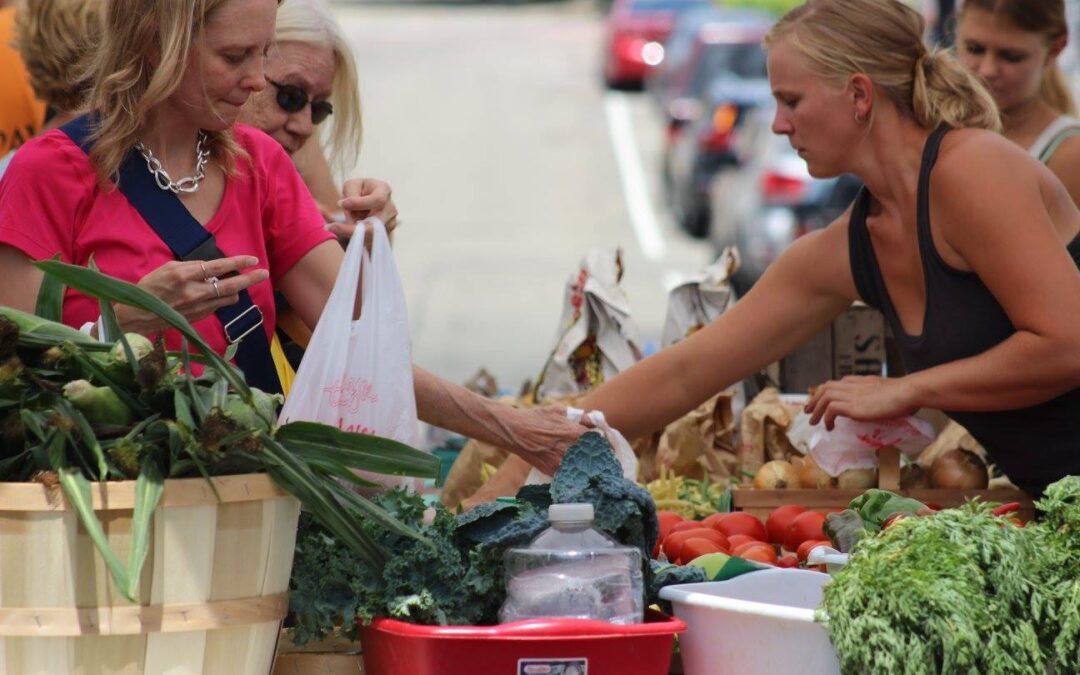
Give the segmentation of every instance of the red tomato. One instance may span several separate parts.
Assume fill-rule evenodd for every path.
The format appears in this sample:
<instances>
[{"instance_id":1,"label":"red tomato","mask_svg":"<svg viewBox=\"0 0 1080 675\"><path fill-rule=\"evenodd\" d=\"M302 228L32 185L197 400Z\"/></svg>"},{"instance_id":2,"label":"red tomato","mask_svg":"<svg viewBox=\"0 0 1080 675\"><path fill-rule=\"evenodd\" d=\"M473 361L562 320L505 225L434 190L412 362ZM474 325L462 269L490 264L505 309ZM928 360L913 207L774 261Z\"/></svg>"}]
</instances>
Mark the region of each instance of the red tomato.
<instances>
[{"instance_id":1,"label":"red tomato","mask_svg":"<svg viewBox=\"0 0 1080 675\"><path fill-rule=\"evenodd\" d=\"M669 561L675 562L681 558L681 551L682 547L686 541L692 538L702 538L713 542L722 548L729 548L728 542L721 533L715 531L707 528L701 528L694 530L688 530L671 533L664 541L662 548Z\"/></svg>"},{"instance_id":2,"label":"red tomato","mask_svg":"<svg viewBox=\"0 0 1080 675\"><path fill-rule=\"evenodd\" d=\"M771 543L778 544L783 544L788 527L794 518L807 510L804 506L792 504L790 505L784 505L774 509L767 519L766 526L768 539Z\"/></svg>"},{"instance_id":3,"label":"red tomato","mask_svg":"<svg viewBox=\"0 0 1080 675\"><path fill-rule=\"evenodd\" d=\"M727 537L740 534L752 537L760 542L767 542L768 538L765 526L759 519L752 515L744 512L733 512L718 521L715 527Z\"/></svg>"},{"instance_id":4,"label":"red tomato","mask_svg":"<svg viewBox=\"0 0 1080 675\"><path fill-rule=\"evenodd\" d=\"M673 525L669 531L669 534L677 532L698 529L705 527L701 522L693 520L685 520Z\"/></svg>"},{"instance_id":5,"label":"red tomato","mask_svg":"<svg viewBox=\"0 0 1080 675\"><path fill-rule=\"evenodd\" d=\"M752 542L754 543L745 544L734 552L733 555L748 560L763 562L775 565L778 561L776 550L772 545L761 542Z\"/></svg>"},{"instance_id":6,"label":"red tomato","mask_svg":"<svg viewBox=\"0 0 1080 675\"><path fill-rule=\"evenodd\" d=\"M791 553L787 553L778 559L777 566L783 568L797 568L799 565L799 560L795 554Z\"/></svg>"},{"instance_id":7,"label":"red tomato","mask_svg":"<svg viewBox=\"0 0 1080 675\"><path fill-rule=\"evenodd\" d=\"M672 527L683 520L682 516L677 513L669 511L658 511L657 516L659 523L659 539L662 541L670 532Z\"/></svg>"},{"instance_id":8,"label":"red tomato","mask_svg":"<svg viewBox=\"0 0 1080 675\"><path fill-rule=\"evenodd\" d=\"M710 540L696 537L691 537L685 541L681 549L680 564L686 564L699 557L706 554L722 552L722 547Z\"/></svg>"},{"instance_id":9,"label":"red tomato","mask_svg":"<svg viewBox=\"0 0 1080 675\"><path fill-rule=\"evenodd\" d=\"M729 545L734 549L746 543L757 542L757 540L749 536L739 534L741 535L733 535L728 537Z\"/></svg>"},{"instance_id":10,"label":"red tomato","mask_svg":"<svg viewBox=\"0 0 1080 675\"><path fill-rule=\"evenodd\" d=\"M827 538L823 531L823 526L825 522L825 515L817 512L807 511L796 516L792 521L785 536L784 547L790 551L797 551L800 544L808 540L826 540Z\"/></svg>"},{"instance_id":11,"label":"red tomato","mask_svg":"<svg viewBox=\"0 0 1080 675\"><path fill-rule=\"evenodd\" d=\"M727 513L715 513L708 516L701 521L701 524L706 527L717 529L717 524L729 514Z\"/></svg>"},{"instance_id":12,"label":"red tomato","mask_svg":"<svg viewBox=\"0 0 1080 675\"><path fill-rule=\"evenodd\" d=\"M832 546L831 542L827 540L811 540L813 539L805 541L798 546L797 553L797 560L806 562L810 551L819 546Z\"/></svg>"}]
</instances>

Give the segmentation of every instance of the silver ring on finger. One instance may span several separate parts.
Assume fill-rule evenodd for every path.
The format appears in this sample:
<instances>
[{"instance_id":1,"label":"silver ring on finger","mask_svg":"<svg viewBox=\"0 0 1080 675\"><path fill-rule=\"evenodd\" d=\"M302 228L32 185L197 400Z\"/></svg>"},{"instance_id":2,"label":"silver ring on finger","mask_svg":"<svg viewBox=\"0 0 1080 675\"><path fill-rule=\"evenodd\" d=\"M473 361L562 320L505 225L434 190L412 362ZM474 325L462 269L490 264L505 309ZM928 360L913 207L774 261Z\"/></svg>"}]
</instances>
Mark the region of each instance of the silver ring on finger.
<instances>
[{"instance_id":1,"label":"silver ring on finger","mask_svg":"<svg viewBox=\"0 0 1080 675\"><path fill-rule=\"evenodd\" d=\"M220 298L221 296L220 290L218 285L219 279L216 277L212 277L206 280L213 286L217 298Z\"/></svg>"}]
</instances>

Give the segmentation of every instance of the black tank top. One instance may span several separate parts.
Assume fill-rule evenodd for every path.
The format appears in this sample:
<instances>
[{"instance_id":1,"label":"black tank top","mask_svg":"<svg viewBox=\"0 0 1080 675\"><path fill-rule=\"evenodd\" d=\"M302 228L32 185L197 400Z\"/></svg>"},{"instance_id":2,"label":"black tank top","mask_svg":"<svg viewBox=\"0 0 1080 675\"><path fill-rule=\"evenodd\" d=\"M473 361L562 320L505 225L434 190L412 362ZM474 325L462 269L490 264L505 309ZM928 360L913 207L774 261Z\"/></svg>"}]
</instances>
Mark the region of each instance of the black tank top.
<instances>
[{"instance_id":1,"label":"black tank top","mask_svg":"<svg viewBox=\"0 0 1080 675\"><path fill-rule=\"evenodd\" d=\"M892 303L873 248L866 221L871 195L864 187L857 196L849 223L849 253L855 285L864 302L882 311L893 332L906 370L914 372L983 353L1013 335L1015 328L1004 310L975 272L955 270L940 257L931 235L929 201L930 177L946 127L938 128L928 137L923 153L917 196L917 233L925 284L926 304L922 335L907 335ZM1080 475L1080 387L1051 400L1029 408L996 412L966 412L944 411L972 434L1013 482L1032 495L1039 495L1048 484L1066 475ZM1067 246L1080 268L1080 235Z\"/></svg>"}]
</instances>

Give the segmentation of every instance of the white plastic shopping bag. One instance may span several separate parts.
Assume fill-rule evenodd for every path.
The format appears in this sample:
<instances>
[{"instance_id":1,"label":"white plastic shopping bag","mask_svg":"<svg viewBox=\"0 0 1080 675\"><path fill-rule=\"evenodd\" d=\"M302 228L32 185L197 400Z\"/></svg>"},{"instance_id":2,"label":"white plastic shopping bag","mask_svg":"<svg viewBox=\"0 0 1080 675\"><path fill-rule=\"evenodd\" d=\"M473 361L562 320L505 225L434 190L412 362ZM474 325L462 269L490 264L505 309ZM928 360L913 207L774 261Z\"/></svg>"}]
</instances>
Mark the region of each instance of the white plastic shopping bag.
<instances>
[{"instance_id":1,"label":"white plastic shopping bag","mask_svg":"<svg viewBox=\"0 0 1080 675\"><path fill-rule=\"evenodd\" d=\"M621 466L625 478L632 481L636 481L638 472L638 462L635 454L629 443L621 433L609 425L601 411L593 410L588 413L588 417L596 432L604 435L611 445L615 455ZM545 484L551 482L552 477L542 473L537 469L533 467L524 484ZM568 419L573 422L579 422L586 416L584 410L572 407L568 407L566 411Z\"/></svg>"},{"instance_id":2,"label":"white plastic shopping bag","mask_svg":"<svg viewBox=\"0 0 1080 675\"><path fill-rule=\"evenodd\" d=\"M359 227L349 244L334 287L313 334L289 395L280 414L280 423L302 420L328 424L346 431L376 435L419 447L419 431L412 373L411 345L405 298L384 224L375 217L361 223L374 227L372 250L370 256L364 246L363 228ZM361 476L389 487L415 485L414 478L370 475L361 472ZM361 318L352 320L358 286L363 290Z\"/></svg>"},{"instance_id":3,"label":"white plastic shopping bag","mask_svg":"<svg viewBox=\"0 0 1080 675\"><path fill-rule=\"evenodd\" d=\"M837 417L832 432L826 429L824 423L811 426L809 414L800 413L793 422L787 433L789 439L796 448L811 455L818 466L832 478L850 469L876 469L878 465L877 451L886 446L895 446L911 459L915 458L934 438L933 426L924 420L912 416L890 420L871 422L856 421L846 417Z\"/></svg>"}]
</instances>

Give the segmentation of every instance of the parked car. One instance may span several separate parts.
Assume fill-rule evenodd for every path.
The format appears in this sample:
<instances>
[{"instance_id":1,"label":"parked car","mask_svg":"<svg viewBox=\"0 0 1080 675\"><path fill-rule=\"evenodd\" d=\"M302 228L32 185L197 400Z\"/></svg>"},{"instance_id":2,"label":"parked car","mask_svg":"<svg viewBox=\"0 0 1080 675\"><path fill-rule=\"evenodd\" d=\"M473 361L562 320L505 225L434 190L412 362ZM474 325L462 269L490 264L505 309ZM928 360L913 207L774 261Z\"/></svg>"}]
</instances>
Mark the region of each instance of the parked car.
<instances>
[{"instance_id":1,"label":"parked car","mask_svg":"<svg viewBox=\"0 0 1080 675\"><path fill-rule=\"evenodd\" d=\"M675 128L698 117L702 113L700 100L711 80L722 71L729 70L742 77L752 79L764 79L766 58L760 42L773 22L771 17L755 10L708 7L686 11L679 16L664 47L664 58L647 74L645 87L668 128Z\"/></svg>"},{"instance_id":2,"label":"parked car","mask_svg":"<svg viewBox=\"0 0 1080 675\"><path fill-rule=\"evenodd\" d=\"M709 202L709 185L718 171L738 164L739 158L734 149L735 140L741 131L740 126L757 107L771 103L771 89L766 78L742 78L735 72L727 71L718 76L709 86L702 102L704 112L678 133L669 135L670 144L663 154L666 194L673 216L680 227L694 237L704 237L708 234L711 217Z\"/></svg>"},{"instance_id":3,"label":"parked car","mask_svg":"<svg viewBox=\"0 0 1080 675\"><path fill-rule=\"evenodd\" d=\"M738 248L742 263L734 281L738 292L746 292L771 262L799 236L827 225L844 211L853 200L862 184L851 175L819 180L810 175L806 163L791 146L787 138L772 133L771 126L775 105L758 107L746 121L736 142L741 161L738 167L720 171L711 183L709 204L712 216L709 237L717 251L732 244Z\"/></svg>"},{"instance_id":4,"label":"parked car","mask_svg":"<svg viewBox=\"0 0 1080 675\"><path fill-rule=\"evenodd\" d=\"M606 85L612 88L640 88L649 68L661 62L664 56L664 42L668 37L679 14L688 10L707 5L709 0L614 0L605 20L605 31L603 77Z\"/></svg>"}]
</instances>

